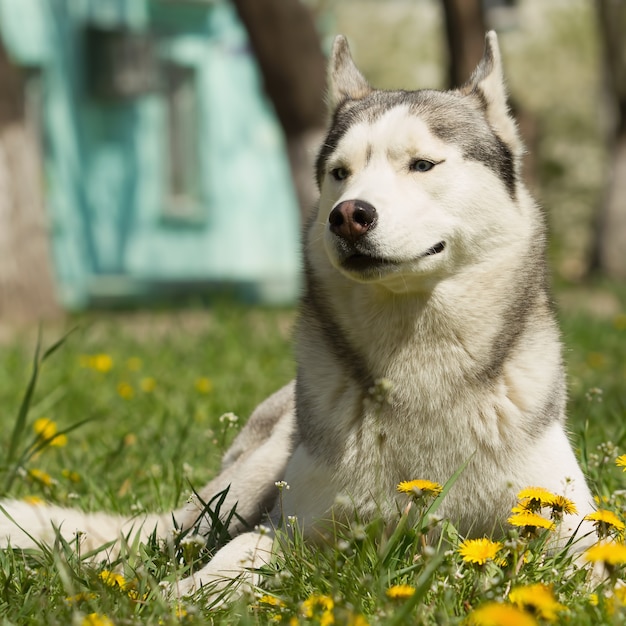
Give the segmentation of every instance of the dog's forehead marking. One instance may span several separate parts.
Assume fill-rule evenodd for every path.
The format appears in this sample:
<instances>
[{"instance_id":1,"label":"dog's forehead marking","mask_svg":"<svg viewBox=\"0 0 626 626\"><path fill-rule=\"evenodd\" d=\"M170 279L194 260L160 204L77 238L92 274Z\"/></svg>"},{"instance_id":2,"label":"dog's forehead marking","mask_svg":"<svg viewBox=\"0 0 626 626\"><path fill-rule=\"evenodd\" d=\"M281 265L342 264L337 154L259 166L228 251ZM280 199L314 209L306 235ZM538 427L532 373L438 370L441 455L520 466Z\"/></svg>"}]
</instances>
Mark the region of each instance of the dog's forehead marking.
<instances>
[{"instance_id":1,"label":"dog's forehead marking","mask_svg":"<svg viewBox=\"0 0 626 626\"><path fill-rule=\"evenodd\" d=\"M459 149L464 158L481 163L491 170L503 183L511 197L515 197L516 176L512 151L490 126L480 106L473 100L456 91L421 90L417 91L390 91L374 90L369 96L357 101L346 101L334 112L332 124L319 153L316 166L317 183L320 188L328 162L336 158L339 145L355 125L370 131L377 121L394 111L410 111L405 119L421 119L428 130L430 136Z\"/></svg>"},{"instance_id":2,"label":"dog's forehead marking","mask_svg":"<svg viewBox=\"0 0 626 626\"><path fill-rule=\"evenodd\" d=\"M368 163L377 156L383 156L392 161L421 157L441 158L445 151L451 149L458 150L457 146L444 141L435 134L424 119L412 112L409 105L402 104L383 112L380 116L373 119L364 118L354 123L339 140L332 160L347 161L354 165L355 159Z\"/></svg>"}]
</instances>

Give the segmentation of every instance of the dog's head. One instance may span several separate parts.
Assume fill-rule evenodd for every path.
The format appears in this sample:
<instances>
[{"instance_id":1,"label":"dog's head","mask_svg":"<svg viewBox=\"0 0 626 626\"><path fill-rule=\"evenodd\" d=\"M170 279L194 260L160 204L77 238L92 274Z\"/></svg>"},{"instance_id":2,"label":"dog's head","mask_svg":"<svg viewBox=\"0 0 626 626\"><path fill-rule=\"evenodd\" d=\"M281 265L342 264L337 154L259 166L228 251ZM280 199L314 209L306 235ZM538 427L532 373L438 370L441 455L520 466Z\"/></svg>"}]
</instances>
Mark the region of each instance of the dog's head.
<instances>
[{"instance_id":1,"label":"dog's head","mask_svg":"<svg viewBox=\"0 0 626 626\"><path fill-rule=\"evenodd\" d=\"M318 213L308 234L312 257L324 258L340 273L357 282L383 284L393 291L412 291L454 272L461 266L482 262L509 243L527 221L517 197L524 190L519 180L519 162L523 150L514 121L509 115L496 34L490 31L487 36L484 56L467 84L456 90L383 91L372 88L354 64L345 37L336 38L329 64L329 129L318 156L316 172L320 195Z\"/></svg>"}]
</instances>

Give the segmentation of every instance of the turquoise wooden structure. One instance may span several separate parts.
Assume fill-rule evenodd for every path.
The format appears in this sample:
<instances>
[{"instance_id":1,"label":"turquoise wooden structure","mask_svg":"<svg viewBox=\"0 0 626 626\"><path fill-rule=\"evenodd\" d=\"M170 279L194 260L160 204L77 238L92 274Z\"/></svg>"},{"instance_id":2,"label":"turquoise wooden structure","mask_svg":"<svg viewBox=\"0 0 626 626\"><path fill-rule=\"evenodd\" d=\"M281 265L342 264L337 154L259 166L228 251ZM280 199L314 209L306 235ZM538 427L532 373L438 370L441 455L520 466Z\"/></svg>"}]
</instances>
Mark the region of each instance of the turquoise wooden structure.
<instances>
[{"instance_id":1,"label":"turquoise wooden structure","mask_svg":"<svg viewBox=\"0 0 626 626\"><path fill-rule=\"evenodd\" d=\"M31 70L30 106L39 118L44 151L45 189L59 295L65 306L75 309L107 301L184 288L202 290L228 285L244 296L267 302L289 302L296 296L298 268L298 212L280 129L262 90L262 83L242 27L231 4L223 0L0 0L0 36L15 62Z\"/></svg>"}]
</instances>

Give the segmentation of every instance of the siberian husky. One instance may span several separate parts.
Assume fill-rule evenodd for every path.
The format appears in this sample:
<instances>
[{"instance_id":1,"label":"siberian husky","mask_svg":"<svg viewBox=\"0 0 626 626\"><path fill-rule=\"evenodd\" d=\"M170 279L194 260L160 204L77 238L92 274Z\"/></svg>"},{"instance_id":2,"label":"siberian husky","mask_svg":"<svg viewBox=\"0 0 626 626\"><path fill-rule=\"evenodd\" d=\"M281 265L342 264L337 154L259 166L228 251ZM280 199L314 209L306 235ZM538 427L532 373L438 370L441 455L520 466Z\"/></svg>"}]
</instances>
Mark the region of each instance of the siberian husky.
<instances>
[{"instance_id":1,"label":"siberian husky","mask_svg":"<svg viewBox=\"0 0 626 626\"><path fill-rule=\"evenodd\" d=\"M465 537L502 533L519 489L539 485L574 500L579 513L565 517L561 531L571 537L592 507L592 498L564 430L566 394L560 339L548 291L544 217L524 186L519 168L523 147L508 107L496 34L487 34L484 56L468 83L456 90L385 91L372 88L355 66L344 37L336 38L329 65L329 128L317 159L316 176L321 196L303 235L304 285L296 333L297 380L260 405L225 456L222 473L199 493L204 502L230 485L224 510L237 503L237 512L251 525L279 526L282 515L294 516L307 537L314 539L326 521L338 515L394 519L403 502L395 487L401 481L421 478L443 483L464 466L439 509ZM32 538L53 541L55 528L68 537L81 530L90 549L133 529L167 535L175 518L180 528L195 525L202 505L194 501L172 514L130 520L5 500L0 537L14 546L32 546ZM200 571L180 584L178 592L189 593L203 585L238 577L271 559L272 532L249 531L236 519L229 530L236 536ZM207 530L208 520L201 520L200 532Z\"/></svg>"}]
</instances>

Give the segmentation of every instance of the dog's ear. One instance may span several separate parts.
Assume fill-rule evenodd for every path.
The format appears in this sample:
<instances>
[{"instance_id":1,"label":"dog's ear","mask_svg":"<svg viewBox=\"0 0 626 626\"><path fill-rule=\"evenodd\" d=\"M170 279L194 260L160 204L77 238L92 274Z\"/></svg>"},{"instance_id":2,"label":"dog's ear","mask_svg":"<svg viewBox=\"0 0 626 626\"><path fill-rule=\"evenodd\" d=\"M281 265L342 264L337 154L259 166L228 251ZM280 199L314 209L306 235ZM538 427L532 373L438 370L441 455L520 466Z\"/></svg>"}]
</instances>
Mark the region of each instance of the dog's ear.
<instances>
[{"instance_id":1,"label":"dog's ear","mask_svg":"<svg viewBox=\"0 0 626 626\"><path fill-rule=\"evenodd\" d=\"M496 31L489 31L486 36L484 55L469 80L464 86L460 88L461 93L477 100L479 105L483 109L488 122L501 139L512 148L515 154L522 154L523 146L519 136L516 123L509 111L507 91L504 82L501 57Z\"/></svg>"},{"instance_id":2,"label":"dog's ear","mask_svg":"<svg viewBox=\"0 0 626 626\"><path fill-rule=\"evenodd\" d=\"M328 85L327 102L331 115L344 100L359 100L368 95L373 90L354 64L346 38L340 35L335 38L328 66Z\"/></svg>"}]
</instances>

